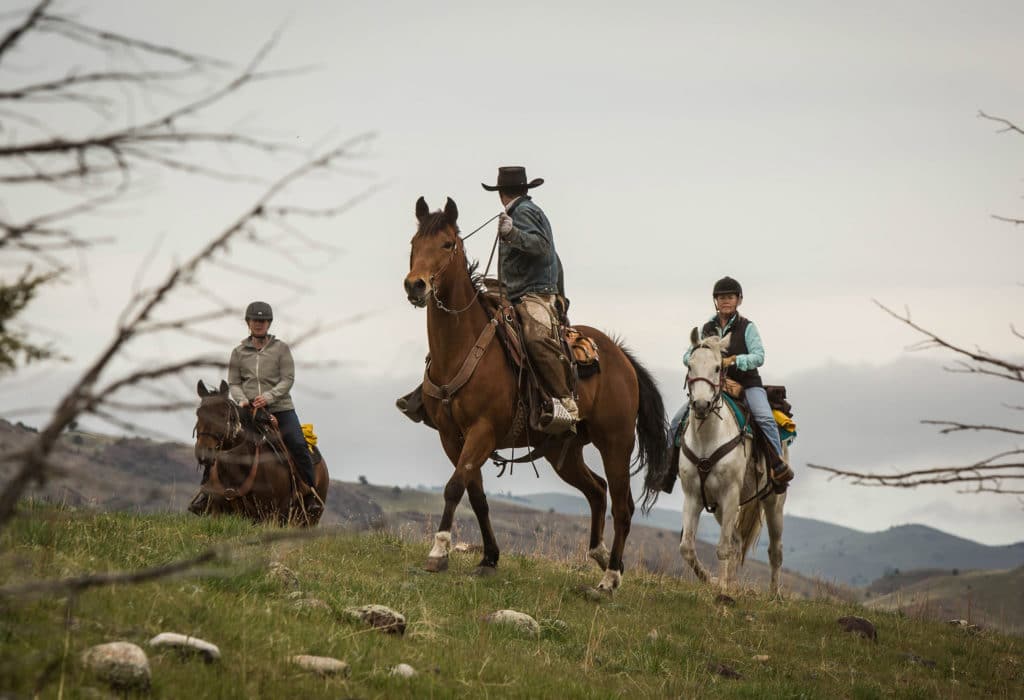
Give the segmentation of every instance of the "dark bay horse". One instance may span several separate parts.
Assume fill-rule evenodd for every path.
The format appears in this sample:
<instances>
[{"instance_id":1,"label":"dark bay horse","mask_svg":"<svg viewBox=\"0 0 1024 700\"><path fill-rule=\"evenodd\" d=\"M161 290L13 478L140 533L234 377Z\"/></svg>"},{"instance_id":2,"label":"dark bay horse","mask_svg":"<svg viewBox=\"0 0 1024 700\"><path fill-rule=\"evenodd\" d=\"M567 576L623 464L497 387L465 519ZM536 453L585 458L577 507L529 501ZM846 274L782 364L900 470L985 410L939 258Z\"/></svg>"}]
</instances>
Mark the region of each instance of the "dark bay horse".
<instances>
[{"instance_id":1,"label":"dark bay horse","mask_svg":"<svg viewBox=\"0 0 1024 700\"><path fill-rule=\"evenodd\" d=\"M282 525L291 523L315 527L321 515L308 516L301 505L301 498L293 498L293 486L303 487L301 477L291 472L283 443L278 440L275 446L265 439L251 411L240 407L230 398L228 385L223 379L218 390L208 390L201 380L196 388L201 401L197 411L195 455L198 462L209 469L209 478L201 487L209 500L208 513L226 513L243 514L257 521L273 520ZM315 466L316 491L325 501L330 480L325 461L321 459Z\"/></svg>"},{"instance_id":2,"label":"dark bay horse","mask_svg":"<svg viewBox=\"0 0 1024 700\"><path fill-rule=\"evenodd\" d=\"M417 231L411 242L410 270L404 282L408 300L417 307L427 307L427 332L431 359L425 380L441 386L466 375L460 370L472 353L480 358L468 381L445 403L424 393L424 407L439 432L442 445L455 469L444 490L445 509L425 568L432 571L446 570L454 513L465 491L480 525L484 553L476 572L483 574L494 572L500 553L490 521L481 468L494 450L527 445L527 431L513 431L517 400L517 380L499 343L484 342L491 322L468 267L464 246L457 224L458 213L455 203L449 198L443 211L431 213L422 196L416 203ZM662 399L650 374L622 345L594 328L575 326L598 345L602 371L578 383L580 418L577 435L568 435L564 451L562 440L552 441L543 456L554 466L563 458L557 475L583 493L591 508L590 556L605 572L597 588L610 592L621 584L623 552L635 506L629 484L632 450L639 440L638 469L645 469L644 506L652 506L667 469L666 429ZM583 446L591 441L600 452L607 481L584 464ZM614 539L610 553L603 542L608 492L614 520Z\"/></svg>"}]
</instances>

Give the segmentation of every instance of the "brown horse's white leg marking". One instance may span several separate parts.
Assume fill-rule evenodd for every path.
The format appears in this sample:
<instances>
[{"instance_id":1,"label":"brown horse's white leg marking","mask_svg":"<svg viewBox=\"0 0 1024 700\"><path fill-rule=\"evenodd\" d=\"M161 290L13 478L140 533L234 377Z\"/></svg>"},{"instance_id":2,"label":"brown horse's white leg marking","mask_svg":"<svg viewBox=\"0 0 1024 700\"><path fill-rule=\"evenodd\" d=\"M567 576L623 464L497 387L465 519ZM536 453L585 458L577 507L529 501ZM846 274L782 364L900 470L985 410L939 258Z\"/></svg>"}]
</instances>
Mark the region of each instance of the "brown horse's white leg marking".
<instances>
[{"instance_id":1,"label":"brown horse's white leg marking","mask_svg":"<svg viewBox=\"0 0 1024 700\"><path fill-rule=\"evenodd\" d=\"M451 547L452 538L450 531L440 531L435 534L433 546L428 556L428 561L425 569L432 572L439 572L447 570L449 554Z\"/></svg>"}]
</instances>

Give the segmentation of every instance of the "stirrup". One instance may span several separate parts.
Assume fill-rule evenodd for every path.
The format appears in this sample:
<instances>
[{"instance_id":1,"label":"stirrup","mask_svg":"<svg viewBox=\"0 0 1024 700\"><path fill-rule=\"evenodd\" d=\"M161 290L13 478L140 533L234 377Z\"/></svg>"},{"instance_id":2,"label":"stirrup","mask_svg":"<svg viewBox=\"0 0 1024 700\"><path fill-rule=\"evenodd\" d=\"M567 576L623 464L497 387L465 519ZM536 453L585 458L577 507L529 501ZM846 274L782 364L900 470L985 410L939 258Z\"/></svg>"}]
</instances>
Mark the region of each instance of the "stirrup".
<instances>
[{"instance_id":1,"label":"stirrup","mask_svg":"<svg viewBox=\"0 0 1024 700\"><path fill-rule=\"evenodd\" d=\"M569 411L557 399L552 401L552 405L551 412L542 414L538 420L539 426L542 432L554 435L562 434L571 431L575 431L575 421Z\"/></svg>"}]
</instances>

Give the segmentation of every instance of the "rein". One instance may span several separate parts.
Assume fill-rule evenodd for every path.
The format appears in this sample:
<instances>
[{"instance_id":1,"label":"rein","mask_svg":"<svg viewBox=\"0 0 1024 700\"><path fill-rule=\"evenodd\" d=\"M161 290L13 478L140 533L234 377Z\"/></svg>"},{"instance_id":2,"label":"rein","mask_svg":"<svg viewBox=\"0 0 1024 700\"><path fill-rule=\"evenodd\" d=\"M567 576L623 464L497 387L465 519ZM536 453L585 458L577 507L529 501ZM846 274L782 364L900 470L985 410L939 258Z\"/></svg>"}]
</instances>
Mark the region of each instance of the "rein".
<instances>
[{"instance_id":1,"label":"rein","mask_svg":"<svg viewBox=\"0 0 1024 700\"><path fill-rule=\"evenodd\" d=\"M236 436L242 429L242 421L238 406L229 400L228 405L227 430L223 435L219 436L211 432L198 430L198 422L193 432L195 436L206 436L219 440L213 463L210 468L208 481L201 486L201 490L209 495L221 498L227 501L245 497L253 488L258 469L262 441L256 442L253 462L245 479L239 488L225 487L219 477L219 470L220 456L224 450L224 445L227 440Z\"/></svg>"},{"instance_id":2,"label":"rein","mask_svg":"<svg viewBox=\"0 0 1024 700\"><path fill-rule=\"evenodd\" d=\"M713 514L717 509L717 504L709 504L706 496L705 483L708 476L716 464L723 458L742 443L744 437L742 429L736 436L720 446L709 455L705 457L698 457L686 443L685 438L680 441L680 448L686 458L697 467L704 510ZM710 411L714 411L718 416L716 407L721 405L726 368L722 365L719 372L717 382L705 377L687 377L687 391L692 408L692 387L699 382L705 382L712 387L713 394ZM694 419L701 420L702 426L705 419L698 419L695 414Z\"/></svg>"},{"instance_id":3,"label":"rein","mask_svg":"<svg viewBox=\"0 0 1024 700\"><path fill-rule=\"evenodd\" d=\"M451 315L458 315L466 311L473 306L482 291L480 285L475 285L475 293L467 305L460 309L451 309L440 299L435 290L434 280L441 275L455 258L457 248L453 247L450 257L441 267L430 276L429 280L435 304L439 309ZM457 235L465 258L465 252L464 242L500 216L500 212L489 219L465 236ZM499 237L497 232L484 273L485 278L489 271L497 248Z\"/></svg>"}]
</instances>

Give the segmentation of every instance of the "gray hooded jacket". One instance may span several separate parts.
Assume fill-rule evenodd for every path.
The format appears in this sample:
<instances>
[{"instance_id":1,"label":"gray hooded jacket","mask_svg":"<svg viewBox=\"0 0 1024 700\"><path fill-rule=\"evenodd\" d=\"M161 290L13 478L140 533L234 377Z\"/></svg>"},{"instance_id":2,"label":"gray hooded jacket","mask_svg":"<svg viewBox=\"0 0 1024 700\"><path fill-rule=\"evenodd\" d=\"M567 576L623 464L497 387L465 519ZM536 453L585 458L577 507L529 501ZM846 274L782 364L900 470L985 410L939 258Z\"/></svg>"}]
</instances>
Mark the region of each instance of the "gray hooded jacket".
<instances>
[{"instance_id":1,"label":"gray hooded jacket","mask_svg":"<svg viewBox=\"0 0 1024 700\"><path fill-rule=\"evenodd\" d=\"M253 345L251 337L243 339L231 354L228 367L228 381L231 397L237 402L252 401L258 396L263 395L267 402L267 409L272 413L294 409L294 405L289 392L293 385L295 373L293 359L287 344L268 334L268 342L262 349L258 349Z\"/></svg>"}]
</instances>

